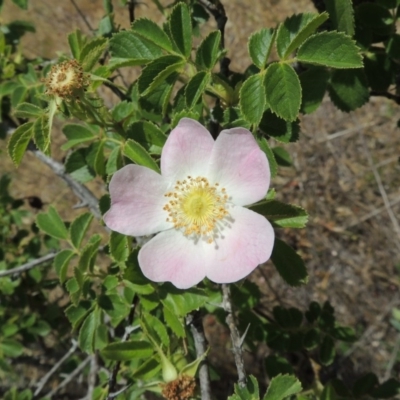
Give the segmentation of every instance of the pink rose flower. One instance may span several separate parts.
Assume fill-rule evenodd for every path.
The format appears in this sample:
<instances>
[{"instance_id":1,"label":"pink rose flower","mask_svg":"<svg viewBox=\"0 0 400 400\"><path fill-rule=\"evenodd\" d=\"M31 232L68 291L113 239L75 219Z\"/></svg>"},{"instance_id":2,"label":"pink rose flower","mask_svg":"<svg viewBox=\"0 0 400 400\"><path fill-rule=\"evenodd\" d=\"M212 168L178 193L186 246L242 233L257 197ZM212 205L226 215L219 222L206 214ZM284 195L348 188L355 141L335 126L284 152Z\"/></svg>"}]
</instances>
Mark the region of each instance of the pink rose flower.
<instances>
[{"instance_id":1,"label":"pink rose flower","mask_svg":"<svg viewBox=\"0 0 400 400\"><path fill-rule=\"evenodd\" d=\"M143 274L149 279L156 282L170 281L178 288L184 289L194 286L206 277L217 283L230 283L240 280L270 258L274 242L274 230L266 218L244 207L260 200L266 195L270 181L270 170L266 156L260 149L251 132L243 128L224 129L215 141L207 130L196 120L183 118L171 132L162 151L161 160L161 175L146 167L130 164L115 173L110 181L111 207L104 217L105 224L112 230L131 236L140 236L158 233L141 248L138 258Z\"/></svg>"}]
</instances>

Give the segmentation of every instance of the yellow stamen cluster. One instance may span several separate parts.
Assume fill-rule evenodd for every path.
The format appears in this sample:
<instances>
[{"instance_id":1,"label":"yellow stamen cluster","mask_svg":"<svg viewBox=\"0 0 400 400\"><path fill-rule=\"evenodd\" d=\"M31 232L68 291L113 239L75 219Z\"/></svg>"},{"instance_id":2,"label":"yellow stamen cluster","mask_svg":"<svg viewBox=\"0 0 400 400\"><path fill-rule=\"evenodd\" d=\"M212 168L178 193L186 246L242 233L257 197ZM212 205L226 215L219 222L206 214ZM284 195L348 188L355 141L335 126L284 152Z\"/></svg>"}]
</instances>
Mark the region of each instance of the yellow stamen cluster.
<instances>
[{"instance_id":1,"label":"yellow stamen cluster","mask_svg":"<svg viewBox=\"0 0 400 400\"><path fill-rule=\"evenodd\" d=\"M89 84L89 80L87 76L84 72L81 65L75 60L69 60L53 66L45 81L46 89L47 87L46 94L49 95L57 96L65 100L78 100L83 94L85 89Z\"/></svg>"},{"instance_id":2,"label":"yellow stamen cluster","mask_svg":"<svg viewBox=\"0 0 400 400\"><path fill-rule=\"evenodd\" d=\"M213 242L218 222L228 216L227 205L229 198L225 188L220 188L218 183L211 185L205 177L198 177L194 178L189 175L185 180L176 182L174 190L165 194L166 197L170 199L164 208L168 215L167 221L172 222L175 228L183 230L184 235L188 236L192 235L205 237L209 243Z\"/></svg>"}]
</instances>

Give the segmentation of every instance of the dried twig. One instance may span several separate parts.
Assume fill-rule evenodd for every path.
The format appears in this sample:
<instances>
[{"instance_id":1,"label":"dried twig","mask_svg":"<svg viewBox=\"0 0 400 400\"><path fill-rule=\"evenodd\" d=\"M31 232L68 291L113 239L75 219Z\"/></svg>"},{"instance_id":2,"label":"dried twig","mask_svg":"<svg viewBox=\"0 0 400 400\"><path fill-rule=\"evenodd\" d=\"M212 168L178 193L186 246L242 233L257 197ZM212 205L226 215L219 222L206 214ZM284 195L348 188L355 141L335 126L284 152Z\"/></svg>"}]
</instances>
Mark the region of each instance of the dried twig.
<instances>
[{"instance_id":1,"label":"dried twig","mask_svg":"<svg viewBox=\"0 0 400 400\"><path fill-rule=\"evenodd\" d=\"M65 168L62 164L47 156L39 150L32 150L33 154L41 161L49 167L57 175L66 182L75 194L82 202L83 204L87 206L94 216L99 219L102 217L98 207L98 199L87 187L76 181L68 174L65 172Z\"/></svg>"},{"instance_id":2,"label":"dried twig","mask_svg":"<svg viewBox=\"0 0 400 400\"><path fill-rule=\"evenodd\" d=\"M135 15L134 11L135 11L136 0L128 0L127 4L128 6L129 15L129 19L131 24L133 23L135 19Z\"/></svg>"},{"instance_id":3,"label":"dried twig","mask_svg":"<svg viewBox=\"0 0 400 400\"><path fill-rule=\"evenodd\" d=\"M109 378L108 387L108 391L107 400L113 400L117 395L121 393L121 391L115 391L115 387L118 373L121 363L120 361L117 361ZM133 301L130 312L127 318L127 324L125 328L125 332L121 342L126 342L129 338L132 331L131 325L132 325L136 309L139 302L139 297L135 294Z\"/></svg>"},{"instance_id":4,"label":"dried twig","mask_svg":"<svg viewBox=\"0 0 400 400\"><path fill-rule=\"evenodd\" d=\"M64 387L76 377L80 374L83 369L87 366L91 360L93 356L89 356L80 364L79 364L77 368L64 379L61 383L43 397L50 398L61 389Z\"/></svg>"},{"instance_id":5,"label":"dried twig","mask_svg":"<svg viewBox=\"0 0 400 400\"><path fill-rule=\"evenodd\" d=\"M363 133L360 133L360 137L362 142L363 148L367 158L369 166L373 173L377 184L387 212L392 223L394 231L397 235L398 240L395 243L400 251L400 227L396 217L393 211L385 189L382 182L380 175L374 163L371 155L365 140Z\"/></svg>"},{"instance_id":6,"label":"dried twig","mask_svg":"<svg viewBox=\"0 0 400 400\"><path fill-rule=\"evenodd\" d=\"M27 271L35 267L54 259L56 257L57 253L53 252L44 256L32 261L26 263L22 265L9 270L1 271L0 272L0 278L6 276L19 274L23 272Z\"/></svg>"},{"instance_id":7,"label":"dried twig","mask_svg":"<svg viewBox=\"0 0 400 400\"><path fill-rule=\"evenodd\" d=\"M198 312L187 315L186 322L190 327L193 336L196 352L197 358L202 357L206 351L207 343L204 333L201 314ZM211 392L210 381L207 362L203 361L199 368L199 376L201 396L201 400L211 400Z\"/></svg>"},{"instance_id":8,"label":"dried twig","mask_svg":"<svg viewBox=\"0 0 400 400\"><path fill-rule=\"evenodd\" d=\"M400 96L389 92L370 91L370 96L373 96L384 97L391 100L395 101L398 104L400 104Z\"/></svg>"},{"instance_id":9,"label":"dried twig","mask_svg":"<svg viewBox=\"0 0 400 400\"><path fill-rule=\"evenodd\" d=\"M75 1L76 0L70 0L76 10L84 22L88 29L92 32L94 31L94 30L87 19L85 15L82 11L78 6Z\"/></svg>"},{"instance_id":10,"label":"dried twig","mask_svg":"<svg viewBox=\"0 0 400 400\"><path fill-rule=\"evenodd\" d=\"M231 336L232 344L232 349L234 354L235 362L238 374L238 383L240 387L245 387L247 380L245 371L244 367L244 363L242 347L242 339L239 334L238 330L235 324L232 308L230 286L226 284L222 284L223 300L222 304L227 314L226 318L226 322L229 328Z\"/></svg>"},{"instance_id":11,"label":"dried twig","mask_svg":"<svg viewBox=\"0 0 400 400\"><path fill-rule=\"evenodd\" d=\"M78 342L74 340L72 340L72 345L71 347L65 355L54 365L46 375L42 377L42 379L38 382L37 387L34 393L34 396L37 396L42 390L45 385L51 377L64 362L75 352L78 346Z\"/></svg>"},{"instance_id":12,"label":"dried twig","mask_svg":"<svg viewBox=\"0 0 400 400\"><path fill-rule=\"evenodd\" d=\"M95 354L91 355L90 370L88 377L88 387L87 394L86 396L87 400L91 400L92 399L94 390L96 385L96 381L98 369L98 356L95 352Z\"/></svg>"}]
</instances>

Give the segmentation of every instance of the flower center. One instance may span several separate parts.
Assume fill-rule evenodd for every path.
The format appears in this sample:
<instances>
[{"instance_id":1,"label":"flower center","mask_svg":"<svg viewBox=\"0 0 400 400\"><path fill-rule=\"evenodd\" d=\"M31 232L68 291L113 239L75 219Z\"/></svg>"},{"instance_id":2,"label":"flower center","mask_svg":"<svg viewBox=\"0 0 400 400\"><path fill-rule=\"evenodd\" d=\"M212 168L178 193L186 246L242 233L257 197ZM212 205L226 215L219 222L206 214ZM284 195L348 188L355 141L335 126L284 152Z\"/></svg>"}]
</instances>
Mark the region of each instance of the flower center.
<instances>
[{"instance_id":1,"label":"flower center","mask_svg":"<svg viewBox=\"0 0 400 400\"><path fill-rule=\"evenodd\" d=\"M205 237L209 243L213 242L220 221L229 215L227 208L227 204L229 197L226 192L225 188L220 188L218 183L211 185L205 177L198 177L194 178L189 175L186 180L176 182L174 190L165 194L170 200L163 208L168 214L167 221L173 222L175 229L182 229L185 236L193 235Z\"/></svg>"}]
</instances>

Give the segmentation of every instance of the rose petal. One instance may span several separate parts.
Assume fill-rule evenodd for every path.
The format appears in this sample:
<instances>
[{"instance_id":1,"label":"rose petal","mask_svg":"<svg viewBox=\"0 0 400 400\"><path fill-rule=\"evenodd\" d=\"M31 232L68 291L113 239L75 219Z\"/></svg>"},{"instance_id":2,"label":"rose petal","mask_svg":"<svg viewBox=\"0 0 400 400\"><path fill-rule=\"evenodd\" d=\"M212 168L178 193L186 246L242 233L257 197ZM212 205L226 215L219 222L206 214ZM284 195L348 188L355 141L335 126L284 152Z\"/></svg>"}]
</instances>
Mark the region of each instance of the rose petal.
<instances>
[{"instance_id":1,"label":"rose petal","mask_svg":"<svg viewBox=\"0 0 400 400\"><path fill-rule=\"evenodd\" d=\"M156 282L163 282L168 281L173 283L177 288L186 289L195 285L205 278L205 266L204 259L205 253L204 249L205 243L200 241L196 243L183 235L183 233L175 229L171 229L160 233L153 238L142 247L138 256L139 264L144 275L149 279Z\"/></svg>"},{"instance_id":2,"label":"rose petal","mask_svg":"<svg viewBox=\"0 0 400 400\"><path fill-rule=\"evenodd\" d=\"M164 196L168 188L168 182L159 174L148 168L131 164L124 167L115 173L112 178L109 187L111 198L111 208L104 216L104 220L107 226L113 230L127 235L136 236L148 235L171 228L171 223L166 222L167 214L163 207L167 202Z\"/></svg>"},{"instance_id":3,"label":"rose petal","mask_svg":"<svg viewBox=\"0 0 400 400\"><path fill-rule=\"evenodd\" d=\"M210 133L197 121L187 118L182 118L179 123L171 132L163 148L161 158L161 171L163 176L174 181L185 178L189 175L196 176L204 176L207 168L214 142Z\"/></svg>"},{"instance_id":4,"label":"rose petal","mask_svg":"<svg viewBox=\"0 0 400 400\"><path fill-rule=\"evenodd\" d=\"M266 157L259 147L251 132L243 128L234 128L227 130L223 130L218 137L213 148L208 176L209 178L214 179L213 183L217 182L225 189L235 205L246 205L254 203L262 199L267 193L270 182L270 168Z\"/></svg>"},{"instance_id":5,"label":"rose petal","mask_svg":"<svg viewBox=\"0 0 400 400\"><path fill-rule=\"evenodd\" d=\"M206 261L207 265L206 276L215 283L228 283L235 282L243 278L253 271L258 265L264 263L270 258L273 248L275 235L272 227L268 220L261 215L242 207L234 207L229 211L234 221L230 228L226 228L222 231L223 239L216 239L216 243L210 244L206 248Z\"/></svg>"}]
</instances>

